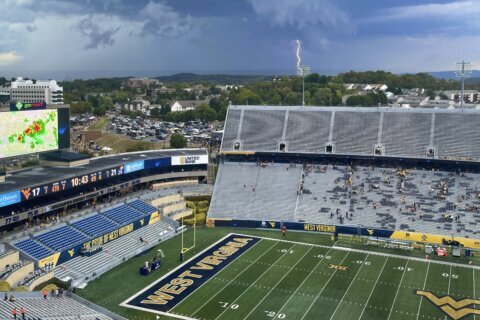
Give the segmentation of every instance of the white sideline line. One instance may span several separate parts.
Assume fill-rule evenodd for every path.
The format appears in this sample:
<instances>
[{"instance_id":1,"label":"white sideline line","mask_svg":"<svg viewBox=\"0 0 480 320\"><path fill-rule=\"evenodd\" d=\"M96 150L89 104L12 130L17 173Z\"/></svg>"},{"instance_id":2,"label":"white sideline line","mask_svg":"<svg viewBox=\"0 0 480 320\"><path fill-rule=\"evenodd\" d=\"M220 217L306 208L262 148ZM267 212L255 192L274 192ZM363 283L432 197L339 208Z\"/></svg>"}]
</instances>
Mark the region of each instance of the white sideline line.
<instances>
[{"instance_id":1,"label":"white sideline line","mask_svg":"<svg viewBox=\"0 0 480 320\"><path fill-rule=\"evenodd\" d=\"M427 260L423 258L414 257L399 255L371 251L337 246L331 246L316 244L306 243L302 242L279 239L261 236L254 236L246 234L238 233L233 233L242 236L247 236L261 238L268 240L277 241L281 242L294 243L300 245L312 246L316 247L327 248L327 249L331 248L342 251L354 252L393 258L403 259L422 262L426 262L427 261L434 264L454 266L465 268L474 269L480 270L480 266L461 264L447 261L431 260ZM260 228L256 230L267 230Z\"/></svg>"},{"instance_id":2,"label":"white sideline line","mask_svg":"<svg viewBox=\"0 0 480 320\"><path fill-rule=\"evenodd\" d=\"M365 311L367 306L368 306L368 302L369 302L372 295L375 289L379 279L381 275L382 274L386 264L389 258L388 256L385 260L384 264L380 272L379 273L374 285L368 297L366 302L365 303L364 308L363 308L361 313L358 319L360 320L362 317Z\"/></svg>"},{"instance_id":3,"label":"white sideline line","mask_svg":"<svg viewBox=\"0 0 480 320\"><path fill-rule=\"evenodd\" d=\"M380 256L390 258L388 257L403 259L410 260L425 262L427 261L423 258L411 257L405 256L364 250L344 247L315 244L273 238L255 235L232 232L226 235L214 243L161 277L140 291L134 294L118 305L120 306L147 312L185 320L198 320L198 319L186 316L144 308L136 306L128 305L128 302L137 296L141 294L168 276L182 267L183 265L188 263L231 235L247 236L277 242L281 242L306 246L316 247L328 249L329 251L333 249L347 252L346 258L350 252L354 252ZM431 263L443 265L455 266L465 268L469 268L473 270L480 270L480 266L470 265L465 265L446 261L428 260L428 269ZM330 278L314 301L315 302L323 291L325 287L331 279ZM248 248L243 254L252 248ZM313 304L307 309L310 310ZM191 293L192 295L198 288ZM335 275L336 269L332 275ZM302 318L302 319L306 316L307 312Z\"/></svg>"},{"instance_id":4,"label":"white sideline line","mask_svg":"<svg viewBox=\"0 0 480 320\"><path fill-rule=\"evenodd\" d=\"M340 306L343 301L349 290L353 284L355 282L356 278L363 267L365 263L365 262L369 255L367 255L363 261L361 266L360 267L357 271L354 277L350 283L350 284L342 297L342 298L338 304L334 312L330 318L330 320L332 320Z\"/></svg>"},{"instance_id":5,"label":"white sideline line","mask_svg":"<svg viewBox=\"0 0 480 320\"><path fill-rule=\"evenodd\" d=\"M399 282L397 290L391 307L389 315L387 319L387 320L390 319L391 315L393 311L394 307L398 294L399 291L401 287L401 284L403 280L405 274L407 270L409 260L408 259L404 268L400 282Z\"/></svg>"},{"instance_id":6,"label":"white sideline line","mask_svg":"<svg viewBox=\"0 0 480 320\"><path fill-rule=\"evenodd\" d=\"M312 307L316 302L319 297L325 288L331 280L337 271L337 269L335 269L335 270L330 277L327 282L326 282L309 307L300 320L303 320L305 317L309 312ZM340 265L342 264L349 254L351 252L347 252L347 253L343 259L340 263Z\"/></svg>"},{"instance_id":7,"label":"white sideline line","mask_svg":"<svg viewBox=\"0 0 480 320\"><path fill-rule=\"evenodd\" d=\"M313 248L314 247L310 247L300 259L295 263L293 267L290 268L288 272L286 272L276 284L271 288L267 294L265 294L263 298L257 304L247 315L244 319L248 319L249 317L253 312L266 298L266 297L270 295L270 294L281 282L291 271L295 269L295 268L298 264Z\"/></svg>"},{"instance_id":8,"label":"white sideline line","mask_svg":"<svg viewBox=\"0 0 480 320\"><path fill-rule=\"evenodd\" d=\"M285 307L295 295L305 282L312 274L318 267L320 264L322 262L332 249L333 248L330 248L317 263L313 269L310 272L304 279L300 285L299 285L295 291L284 304L277 313L273 319L273 320L282 312Z\"/></svg>"},{"instance_id":9,"label":"white sideline line","mask_svg":"<svg viewBox=\"0 0 480 320\"><path fill-rule=\"evenodd\" d=\"M245 292L246 292L266 273L283 257L288 253L288 251L292 249L296 244L293 244L290 248L286 250L286 252L281 255L275 262L270 265L270 267L266 270L245 290L232 302L231 301L231 305L235 303L236 301L242 297ZM215 319L215 320L221 317L228 309L226 307L225 310L220 313Z\"/></svg>"},{"instance_id":10,"label":"white sideline line","mask_svg":"<svg viewBox=\"0 0 480 320\"><path fill-rule=\"evenodd\" d=\"M447 295L451 294L450 293L451 280L452 276L452 266L450 266L449 275L449 279L448 286ZM447 320L447 315L445 315L445 320Z\"/></svg>"},{"instance_id":11,"label":"white sideline line","mask_svg":"<svg viewBox=\"0 0 480 320\"><path fill-rule=\"evenodd\" d=\"M176 271L213 247L222 241L226 239L232 235L240 235L242 234L229 233L214 243L175 268L158 279L140 291L131 296L121 303L119 305L123 307L134 309L147 312L176 318L184 320L197 320L196 318L180 315L168 312L158 311L151 309L137 306L129 305L128 302L144 292ZM246 236L257 238L261 241L262 239L261 237L257 237L250 235L241 235ZM209 281L206 282L194 290L191 294L192 294L206 283ZM255 246L251 246L251 247L243 252L239 257L245 253L249 250Z\"/></svg>"},{"instance_id":12,"label":"white sideline line","mask_svg":"<svg viewBox=\"0 0 480 320\"><path fill-rule=\"evenodd\" d=\"M429 271L430 263L428 263L426 274L423 286L423 289L421 290L425 290L427 280ZM419 308L418 308L416 320L420 319L419 318L419 316L420 312L423 299L421 296L420 299ZM472 271L474 271L473 269Z\"/></svg>"},{"instance_id":13,"label":"white sideline line","mask_svg":"<svg viewBox=\"0 0 480 320\"><path fill-rule=\"evenodd\" d=\"M217 296L228 286L234 281L247 270L251 268L250 267L254 266L257 261L262 257L273 249L278 243L276 243L267 250L252 262L249 267L246 268L236 276L232 279L215 294L209 299L191 315L194 315L199 311L212 300ZM223 268L222 271L226 269L228 268ZM257 244L261 242L260 240ZM177 305L178 307L181 303ZM215 276L211 278L211 279L215 277Z\"/></svg>"}]
</instances>

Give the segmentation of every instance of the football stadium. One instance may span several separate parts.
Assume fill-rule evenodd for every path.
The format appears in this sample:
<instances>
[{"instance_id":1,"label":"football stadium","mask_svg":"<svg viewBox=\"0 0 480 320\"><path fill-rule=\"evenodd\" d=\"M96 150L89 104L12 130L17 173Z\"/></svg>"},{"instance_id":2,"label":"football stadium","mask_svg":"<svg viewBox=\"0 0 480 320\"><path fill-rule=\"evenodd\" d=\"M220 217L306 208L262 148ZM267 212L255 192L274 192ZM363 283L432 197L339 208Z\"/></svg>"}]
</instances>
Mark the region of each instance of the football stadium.
<instances>
[{"instance_id":1,"label":"football stadium","mask_svg":"<svg viewBox=\"0 0 480 320\"><path fill-rule=\"evenodd\" d=\"M476 110L325 107L240 106L229 105L219 154L213 155L206 149L177 149L131 152L93 158L68 151L68 110L52 109L45 112L18 111L19 126L11 126L2 138L2 159L29 153L39 154L40 166L1 173L0 200L2 242L0 246L0 313L0 319L12 319L12 308L26 309L26 319L199 319L480 319L480 130L480 113Z\"/></svg>"}]
</instances>

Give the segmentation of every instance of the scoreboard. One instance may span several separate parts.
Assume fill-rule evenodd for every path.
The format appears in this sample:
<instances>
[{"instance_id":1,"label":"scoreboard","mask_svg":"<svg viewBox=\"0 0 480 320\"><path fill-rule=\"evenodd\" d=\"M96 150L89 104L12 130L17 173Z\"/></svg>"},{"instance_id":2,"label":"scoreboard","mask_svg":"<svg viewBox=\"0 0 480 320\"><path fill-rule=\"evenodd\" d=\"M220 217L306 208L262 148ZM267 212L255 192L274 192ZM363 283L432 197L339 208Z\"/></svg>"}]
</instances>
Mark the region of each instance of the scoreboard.
<instances>
[{"instance_id":1,"label":"scoreboard","mask_svg":"<svg viewBox=\"0 0 480 320\"><path fill-rule=\"evenodd\" d=\"M41 197L62 192L66 190L91 184L120 175L126 175L147 169L155 169L163 167L206 164L208 163L208 156L203 154L198 155L167 157L135 161L121 164L110 168L73 176L52 182L38 185L0 194L0 208L21 202L27 201Z\"/></svg>"},{"instance_id":2,"label":"scoreboard","mask_svg":"<svg viewBox=\"0 0 480 320\"><path fill-rule=\"evenodd\" d=\"M93 183L116 176L124 174L124 165L119 166L115 167L82 175L77 176L70 178L57 181L50 183L37 186L33 187L25 188L20 190L21 196L21 201L31 200L35 198L52 194L72 188L82 186Z\"/></svg>"}]
</instances>

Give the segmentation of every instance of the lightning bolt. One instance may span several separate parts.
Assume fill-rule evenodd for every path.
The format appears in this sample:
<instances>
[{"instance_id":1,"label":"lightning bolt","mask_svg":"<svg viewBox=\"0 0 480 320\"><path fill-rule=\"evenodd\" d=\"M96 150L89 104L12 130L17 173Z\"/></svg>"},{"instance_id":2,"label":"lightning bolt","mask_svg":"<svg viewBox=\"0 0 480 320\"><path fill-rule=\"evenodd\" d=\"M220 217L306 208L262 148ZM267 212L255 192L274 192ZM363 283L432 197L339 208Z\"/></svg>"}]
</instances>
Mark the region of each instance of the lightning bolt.
<instances>
[{"instance_id":1,"label":"lightning bolt","mask_svg":"<svg viewBox=\"0 0 480 320\"><path fill-rule=\"evenodd\" d=\"M299 40L296 40L297 47L296 50L297 66L297 70L300 70L301 61L300 52L301 48L301 44Z\"/></svg>"}]
</instances>

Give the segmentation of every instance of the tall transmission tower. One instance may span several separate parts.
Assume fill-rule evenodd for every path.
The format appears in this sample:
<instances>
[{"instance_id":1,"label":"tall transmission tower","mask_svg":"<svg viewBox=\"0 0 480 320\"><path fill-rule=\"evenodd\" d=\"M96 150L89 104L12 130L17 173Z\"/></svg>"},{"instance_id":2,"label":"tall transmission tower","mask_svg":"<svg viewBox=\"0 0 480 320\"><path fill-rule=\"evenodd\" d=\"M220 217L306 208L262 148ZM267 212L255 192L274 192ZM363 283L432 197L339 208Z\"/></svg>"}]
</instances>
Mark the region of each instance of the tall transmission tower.
<instances>
[{"instance_id":1,"label":"tall transmission tower","mask_svg":"<svg viewBox=\"0 0 480 320\"><path fill-rule=\"evenodd\" d=\"M464 106L465 102L464 97L464 86L465 78L469 78L472 72L471 68L471 64L470 62L466 62L462 60L462 62L456 63L456 70L455 72L457 77L461 78L461 98L460 96L461 103L461 107L462 111L464 110Z\"/></svg>"}]
</instances>

